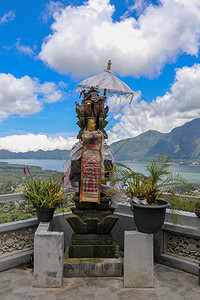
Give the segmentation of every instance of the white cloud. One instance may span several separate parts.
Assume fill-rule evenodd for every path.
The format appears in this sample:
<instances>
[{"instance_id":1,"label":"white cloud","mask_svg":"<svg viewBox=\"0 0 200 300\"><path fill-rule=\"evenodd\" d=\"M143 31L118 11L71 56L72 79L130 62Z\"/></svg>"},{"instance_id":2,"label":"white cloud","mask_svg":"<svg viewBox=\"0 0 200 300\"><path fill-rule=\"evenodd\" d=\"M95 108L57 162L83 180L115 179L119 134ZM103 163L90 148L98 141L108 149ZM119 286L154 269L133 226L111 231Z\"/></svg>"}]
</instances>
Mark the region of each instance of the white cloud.
<instances>
[{"instance_id":1,"label":"white cloud","mask_svg":"<svg viewBox=\"0 0 200 300\"><path fill-rule=\"evenodd\" d=\"M28 76L17 78L10 74L0 73L0 108L1 106L0 115L0 119L5 118L12 114L27 115L36 113L41 111L43 102L55 102L62 98L62 92L55 83L51 82L46 82L41 84L37 78L32 79Z\"/></svg>"},{"instance_id":2,"label":"white cloud","mask_svg":"<svg viewBox=\"0 0 200 300\"><path fill-rule=\"evenodd\" d=\"M133 5L132 2L134 1L131 1L126 0L128 9L121 18L122 19L126 18L130 16L132 12L136 11L136 12L139 16L146 8L147 7L151 4L151 0L135 0ZM132 3L130 4L129 2L130 2Z\"/></svg>"},{"instance_id":3,"label":"white cloud","mask_svg":"<svg viewBox=\"0 0 200 300\"><path fill-rule=\"evenodd\" d=\"M159 73L164 64L171 61L184 52L190 55L198 55L200 27L200 11L199 0L187 1L189 0L161 0L158 6L149 5L141 12L137 20L135 18L123 16L122 20L118 22L113 21L112 16L115 9L109 0L89 0L82 5L78 6L69 6L62 8L54 14L54 22L51 26L53 33L44 39L39 57L52 68L63 74L70 73L75 76L87 75L92 73L101 72L106 65L107 60L111 59L113 63L113 70L122 75L131 75L138 76L142 74L151 75L155 73ZM142 7L144 1L137 1L138 8Z\"/></svg>"},{"instance_id":4,"label":"white cloud","mask_svg":"<svg viewBox=\"0 0 200 300\"><path fill-rule=\"evenodd\" d=\"M157 130L161 132L168 132L175 127L180 126L189 121L195 118L200 118L200 64L196 64L191 67L185 67L176 70L176 74L174 82L169 93L167 93L162 97L158 97L151 103L144 101L137 102L139 101L136 97L130 106L124 101L120 103L119 97L112 97L108 100L109 108L117 122L109 132L109 144L120 139L128 137L133 137L148 130Z\"/></svg>"},{"instance_id":5,"label":"white cloud","mask_svg":"<svg viewBox=\"0 0 200 300\"><path fill-rule=\"evenodd\" d=\"M109 133L109 144L122 138L133 137L148 130L157 130L161 132L168 132L175 127L183 125L184 123L196 118L200 118L200 64L196 64L191 67L185 67L176 70L176 76L169 92L162 97L158 97L150 103L143 100L140 102L140 92L136 93L131 104L121 96L120 98L116 96L110 97L107 102L114 119L118 122L111 129L106 131ZM63 137L63 135L49 137L43 134L23 134L21 135L14 135L0 138L0 149L6 149L10 151L17 152L36 151L40 149L44 150L65 149L71 149L72 145L77 141L75 137ZM44 92L51 93L51 87L43 85ZM0 79L0 94L2 91ZM111 119L108 126L113 123Z\"/></svg>"},{"instance_id":6,"label":"white cloud","mask_svg":"<svg viewBox=\"0 0 200 300\"><path fill-rule=\"evenodd\" d=\"M63 8L63 4L61 2L57 1L58 2L50 1L47 3L46 4L44 10L41 14L42 21L45 23L47 23L48 20L53 17L54 14L61 11L61 8Z\"/></svg>"},{"instance_id":7,"label":"white cloud","mask_svg":"<svg viewBox=\"0 0 200 300\"><path fill-rule=\"evenodd\" d=\"M23 45L20 43L20 39L18 39L15 45L18 51L23 54L31 56L35 55L34 54L34 52L30 46Z\"/></svg>"},{"instance_id":8,"label":"white cloud","mask_svg":"<svg viewBox=\"0 0 200 300\"><path fill-rule=\"evenodd\" d=\"M44 150L44 151L57 149L64 150L69 150L75 142L77 142L76 138L74 137L63 138L62 136L56 137L49 137L44 134L39 134L35 135L30 133L31 134L18 135L14 135L0 138L0 149L4 149L13 152L24 152L31 151Z\"/></svg>"},{"instance_id":9,"label":"white cloud","mask_svg":"<svg viewBox=\"0 0 200 300\"><path fill-rule=\"evenodd\" d=\"M58 89L57 85L53 82L46 82L42 84L39 84L37 87L37 92L42 95L43 95L43 101L44 101L48 103L52 103L57 101L60 100L60 99L62 95L61 90Z\"/></svg>"},{"instance_id":10,"label":"white cloud","mask_svg":"<svg viewBox=\"0 0 200 300\"><path fill-rule=\"evenodd\" d=\"M16 16L14 11L12 10L10 11L7 13L6 13L1 17L0 18L0 25L4 23L6 23L13 20Z\"/></svg>"}]
</instances>

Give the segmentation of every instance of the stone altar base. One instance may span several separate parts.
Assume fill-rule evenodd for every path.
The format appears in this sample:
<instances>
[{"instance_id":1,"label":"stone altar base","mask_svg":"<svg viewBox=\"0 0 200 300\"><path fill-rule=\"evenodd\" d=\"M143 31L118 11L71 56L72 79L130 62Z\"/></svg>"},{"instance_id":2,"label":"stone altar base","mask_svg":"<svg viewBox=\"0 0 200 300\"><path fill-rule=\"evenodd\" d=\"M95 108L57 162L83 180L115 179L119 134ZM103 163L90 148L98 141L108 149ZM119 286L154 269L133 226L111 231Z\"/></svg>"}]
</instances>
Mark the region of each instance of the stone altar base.
<instances>
[{"instance_id":1,"label":"stone altar base","mask_svg":"<svg viewBox=\"0 0 200 300\"><path fill-rule=\"evenodd\" d=\"M71 258L67 257L67 253L65 253L64 261L63 276L64 277L119 277L123 276L123 267L122 258Z\"/></svg>"},{"instance_id":2,"label":"stone altar base","mask_svg":"<svg viewBox=\"0 0 200 300\"><path fill-rule=\"evenodd\" d=\"M68 254L69 258L116 258L120 256L119 252L119 248L116 243L113 242L111 236L106 234L78 234L74 233L72 236L71 242L68 246Z\"/></svg>"},{"instance_id":3,"label":"stone altar base","mask_svg":"<svg viewBox=\"0 0 200 300\"><path fill-rule=\"evenodd\" d=\"M72 213L66 217L67 222L70 224L75 233L73 234L70 242L67 247L65 254L64 267L64 277L109 277L122 276L123 272L123 268L122 259L120 255L119 247L112 239L111 231L118 219L118 216L113 214L113 210L109 208L109 199L102 197L101 198L100 204L87 202L79 202L79 195L76 195L73 199L77 208L72 209Z\"/></svg>"}]
</instances>

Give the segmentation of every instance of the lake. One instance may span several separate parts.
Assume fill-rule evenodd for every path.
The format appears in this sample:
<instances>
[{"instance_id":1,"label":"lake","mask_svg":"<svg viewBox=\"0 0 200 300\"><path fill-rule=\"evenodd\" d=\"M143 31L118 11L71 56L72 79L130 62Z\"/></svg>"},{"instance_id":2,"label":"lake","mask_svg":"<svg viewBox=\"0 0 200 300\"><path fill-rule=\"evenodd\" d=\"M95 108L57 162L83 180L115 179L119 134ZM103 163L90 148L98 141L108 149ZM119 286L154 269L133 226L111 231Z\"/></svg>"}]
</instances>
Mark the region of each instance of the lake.
<instances>
[{"instance_id":1,"label":"lake","mask_svg":"<svg viewBox=\"0 0 200 300\"><path fill-rule=\"evenodd\" d=\"M193 183L200 183L200 166L195 166L181 165L177 165L175 164L171 166L169 170L172 172L177 173L178 173L184 177L188 182ZM140 172L144 174L147 174L145 168L145 163L141 162L130 162L126 163L131 169L137 172Z\"/></svg>"},{"instance_id":2,"label":"lake","mask_svg":"<svg viewBox=\"0 0 200 300\"><path fill-rule=\"evenodd\" d=\"M6 162L10 164L16 164L32 166L38 166L42 167L43 170L55 170L63 172L62 164L63 165L65 161L66 160L57 160L39 159L0 159L0 162Z\"/></svg>"},{"instance_id":3,"label":"lake","mask_svg":"<svg viewBox=\"0 0 200 300\"><path fill-rule=\"evenodd\" d=\"M63 172L62 164L63 165L65 161L66 160L52 160L32 159L0 159L1 162L7 162L11 164L19 164L33 166L38 166L42 167L43 170L47 169L48 170L55 170ZM193 183L200 183L200 166L175 165L174 165L170 167L170 171L180 173L188 182ZM130 167L136 172L141 172L145 174L145 163L143 162L128 162L124 164L126 164Z\"/></svg>"}]
</instances>

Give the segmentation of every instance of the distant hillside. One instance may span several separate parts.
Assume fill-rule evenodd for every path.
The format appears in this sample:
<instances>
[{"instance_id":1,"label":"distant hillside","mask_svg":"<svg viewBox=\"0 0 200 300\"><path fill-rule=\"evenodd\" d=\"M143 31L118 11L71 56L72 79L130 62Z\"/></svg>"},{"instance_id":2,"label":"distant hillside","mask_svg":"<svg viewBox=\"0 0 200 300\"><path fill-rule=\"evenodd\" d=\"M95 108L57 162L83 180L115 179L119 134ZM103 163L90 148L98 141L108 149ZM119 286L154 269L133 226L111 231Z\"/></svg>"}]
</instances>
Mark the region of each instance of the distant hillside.
<instances>
[{"instance_id":1,"label":"distant hillside","mask_svg":"<svg viewBox=\"0 0 200 300\"><path fill-rule=\"evenodd\" d=\"M47 151L39 150L35 152L36 151L31 151L23 153L21 152L18 153L12 152L5 150L0 150L0 159L57 159L64 160L68 158L70 154L70 150L61 150L55 149L57 150Z\"/></svg>"},{"instance_id":2,"label":"distant hillside","mask_svg":"<svg viewBox=\"0 0 200 300\"><path fill-rule=\"evenodd\" d=\"M170 154L175 159L180 159L182 160L187 159L196 160L194 159L200 160L200 119L196 119L179 127L173 129L170 133L166 134L151 130L144 133L136 137L123 140L117 142L112 144L111 147L115 154L116 160L120 161L131 160L137 160L141 161L148 160L152 157L159 153L163 153Z\"/></svg>"},{"instance_id":3,"label":"distant hillside","mask_svg":"<svg viewBox=\"0 0 200 300\"><path fill-rule=\"evenodd\" d=\"M112 151L113 149L115 155L115 159L118 161L133 160L145 160L146 155L151 148L152 148L166 135L157 131L150 130L136 137L127 139L121 140L112 144L111 145Z\"/></svg>"},{"instance_id":4,"label":"distant hillside","mask_svg":"<svg viewBox=\"0 0 200 300\"><path fill-rule=\"evenodd\" d=\"M136 137L127 139L121 140L112 144L111 147L114 152L117 161L123 161L130 160L143 161L148 160L152 157L159 153L164 153L172 155L172 159L185 160L200 160L200 118L187 123L182 126L175 128L169 133L161 133L157 131L150 130ZM16 153L10 152L6 150L0 150L0 159L57 159L66 160L70 154L70 150L60 150L46 151L40 150L36 152L32 151L24 153Z\"/></svg>"}]
</instances>

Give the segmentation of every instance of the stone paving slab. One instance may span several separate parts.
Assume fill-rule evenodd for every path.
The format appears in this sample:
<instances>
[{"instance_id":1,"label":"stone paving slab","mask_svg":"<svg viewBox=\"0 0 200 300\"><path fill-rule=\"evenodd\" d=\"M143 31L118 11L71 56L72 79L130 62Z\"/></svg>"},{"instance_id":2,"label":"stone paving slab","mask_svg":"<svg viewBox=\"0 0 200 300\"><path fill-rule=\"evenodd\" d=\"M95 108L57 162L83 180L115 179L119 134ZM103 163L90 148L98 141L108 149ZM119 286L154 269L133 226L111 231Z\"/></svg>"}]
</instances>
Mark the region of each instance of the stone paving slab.
<instances>
[{"instance_id":1,"label":"stone paving slab","mask_svg":"<svg viewBox=\"0 0 200 300\"><path fill-rule=\"evenodd\" d=\"M89 278L64 278L62 288L33 288L33 271L25 266L8 270L0 273L0 300L27 300L31 299L38 300L100 300L144 300L148 299L167 300L200 300L200 287L198 284L198 277L160 264L156 264L154 269L155 275L155 288L123 288L123 277L113 277L107 278L103 277Z\"/></svg>"}]
</instances>

